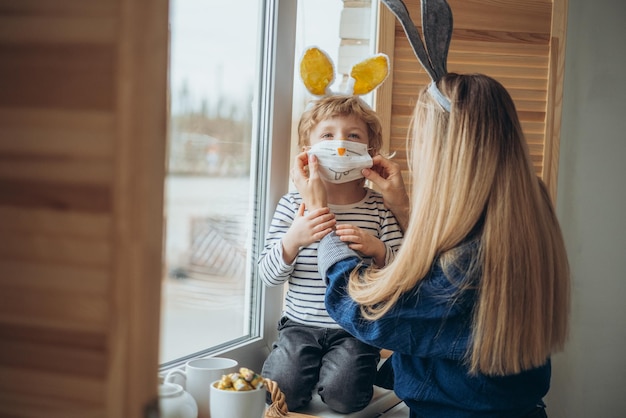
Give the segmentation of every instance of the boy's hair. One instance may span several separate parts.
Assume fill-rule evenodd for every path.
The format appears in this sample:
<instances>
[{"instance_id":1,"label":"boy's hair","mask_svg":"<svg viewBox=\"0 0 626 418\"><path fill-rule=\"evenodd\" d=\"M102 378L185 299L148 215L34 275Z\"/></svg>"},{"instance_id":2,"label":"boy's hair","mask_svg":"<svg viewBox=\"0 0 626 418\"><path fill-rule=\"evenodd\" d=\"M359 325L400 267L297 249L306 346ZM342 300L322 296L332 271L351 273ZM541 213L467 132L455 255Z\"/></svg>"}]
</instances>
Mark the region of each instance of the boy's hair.
<instances>
[{"instance_id":1,"label":"boy's hair","mask_svg":"<svg viewBox=\"0 0 626 418\"><path fill-rule=\"evenodd\" d=\"M362 99L357 96L349 95L330 95L319 99L312 103L311 107L304 112L301 117L298 126L298 147L304 147L310 145L310 134L316 125L323 120L339 116L355 116L364 121L367 127L369 140L368 146L370 155L374 156L379 153L382 146L382 128L380 120L376 112L365 103Z\"/></svg>"}]
</instances>

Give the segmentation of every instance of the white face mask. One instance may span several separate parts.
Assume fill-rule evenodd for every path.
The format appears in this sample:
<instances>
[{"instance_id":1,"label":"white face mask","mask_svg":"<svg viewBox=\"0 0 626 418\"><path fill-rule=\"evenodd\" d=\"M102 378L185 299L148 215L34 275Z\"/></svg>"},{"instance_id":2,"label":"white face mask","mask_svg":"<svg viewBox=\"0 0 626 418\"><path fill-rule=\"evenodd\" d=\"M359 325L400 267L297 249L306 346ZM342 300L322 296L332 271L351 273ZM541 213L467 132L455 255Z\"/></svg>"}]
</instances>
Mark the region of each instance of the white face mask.
<instances>
[{"instance_id":1,"label":"white face mask","mask_svg":"<svg viewBox=\"0 0 626 418\"><path fill-rule=\"evenodd\" d=\"M315 155L318 159L320 167L320 172L323 178L332 183L343 183L363 178L361 171L364 168L368 168L372 167L373 163L372 159L368 152L368 145L351 141L341 140L323 140L312 146L308 151L308 155Z\"/></svg>"}]
</instances>

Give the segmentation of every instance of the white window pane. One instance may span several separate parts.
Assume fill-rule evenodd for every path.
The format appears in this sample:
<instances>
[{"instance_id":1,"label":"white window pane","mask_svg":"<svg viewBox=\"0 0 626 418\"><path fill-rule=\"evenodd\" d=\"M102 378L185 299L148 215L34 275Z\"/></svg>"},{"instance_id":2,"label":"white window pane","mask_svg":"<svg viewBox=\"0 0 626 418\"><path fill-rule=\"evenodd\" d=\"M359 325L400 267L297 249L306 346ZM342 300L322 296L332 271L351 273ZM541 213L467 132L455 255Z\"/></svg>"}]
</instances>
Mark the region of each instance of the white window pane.
<instances>
[{"instance_id":1,"label":"white window pane","mask_svg":"<svg viewBox=\"0 0 626 418\"><path fill-rule=\"evenodd\" d=\"M251 193L254 151L253 126L254 106L259 68L258 62L261 33L259 14L263 3L256 0L229 2L214 0L171 0L170 28L171 34L170 71L170 105L168 171L165 187L165 260L162 295L160 363L172 362L238 339L249 337L254 330L256 312L250 271L252 218L254 197Z\"/></svg>"}]
</instances>

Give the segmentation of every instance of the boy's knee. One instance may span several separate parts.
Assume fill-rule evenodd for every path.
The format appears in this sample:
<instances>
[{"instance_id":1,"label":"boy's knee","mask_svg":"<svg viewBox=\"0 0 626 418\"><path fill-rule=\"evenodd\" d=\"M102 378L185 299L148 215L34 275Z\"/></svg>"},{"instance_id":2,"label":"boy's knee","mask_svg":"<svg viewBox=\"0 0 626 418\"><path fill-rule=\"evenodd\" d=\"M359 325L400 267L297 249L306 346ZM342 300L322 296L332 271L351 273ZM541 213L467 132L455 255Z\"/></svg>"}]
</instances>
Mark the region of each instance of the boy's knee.
<instances>
[{"instance_id":1,"label":"boy's knee","mask_svg":"<svg viewBox=\"0 0 626 418\"><path fill-rule=\"evenodd\" d=\"M361 390L344 386L339 388L330 386L325 386L323 387L319 387L318 392L323 402L334 411L344 414L352 413L363 409L368 405L372 398L373 394L373 387L368 390Z\"/></svg>"}]
</instances>

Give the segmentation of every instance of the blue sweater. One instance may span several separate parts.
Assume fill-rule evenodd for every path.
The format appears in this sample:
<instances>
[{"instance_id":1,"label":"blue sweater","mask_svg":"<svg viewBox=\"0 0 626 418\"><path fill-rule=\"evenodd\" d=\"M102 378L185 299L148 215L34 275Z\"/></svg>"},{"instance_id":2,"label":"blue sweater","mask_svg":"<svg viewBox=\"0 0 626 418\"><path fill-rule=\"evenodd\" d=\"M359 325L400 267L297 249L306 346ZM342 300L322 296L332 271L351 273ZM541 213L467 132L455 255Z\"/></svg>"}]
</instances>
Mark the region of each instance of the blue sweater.
<instances>
[{"instance_id":1,"label":"blue sweater","mask_svg":"<svg viewBox=\"0 0 626 418\"><path fill-rule=\"evenodd\" d=\"M393 350L394 390L417 417L475 418L511 418L522 417L538 405L543 405L542 397L548 392L551 372L549 360L543 366L514 375L503 376L469 375L465 361L471 338L471 323L476 294L474 290L459 290L459 285L467 279L465 273L476 252L476 244L465 244L454 268L445 274L436 262L429 274L413 291L405 293L391 310L378 320L368 321L361 317L359 306L347 295L346 286L349 274L359 264L359 257L332 233L322 239L318 248L319 271L328 284L325 298L326 308L330 316L355 337L373 346Z\"/></svg>"}]
</instances>

